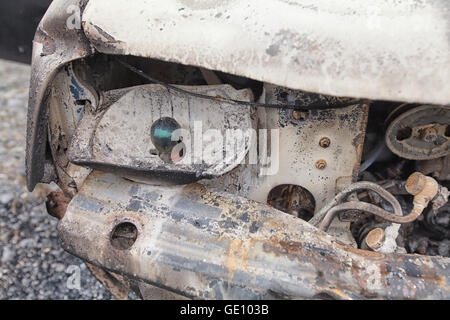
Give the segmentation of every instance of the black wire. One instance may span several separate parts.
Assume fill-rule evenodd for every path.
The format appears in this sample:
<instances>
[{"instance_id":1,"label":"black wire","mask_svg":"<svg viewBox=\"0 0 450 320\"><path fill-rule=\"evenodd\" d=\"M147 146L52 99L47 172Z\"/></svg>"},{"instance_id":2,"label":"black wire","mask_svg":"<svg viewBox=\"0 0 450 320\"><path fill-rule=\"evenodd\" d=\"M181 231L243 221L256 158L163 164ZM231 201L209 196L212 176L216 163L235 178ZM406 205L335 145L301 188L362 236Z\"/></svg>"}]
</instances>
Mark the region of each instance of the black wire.
<instances>
[{"instance_id":1,"label":"black wire","mask_svg":"<svg viewBox=\"0 0 450 320\"><path fill-rule=\"evenodd\" d=\"M332 107L321 104L314 104L303 107L293 105L283 104L268 104L264 103L252 102L231 99L219 96L211 96L188 91L166 83L150 76L143 71L135 67L120 59L117 59L117 61L128 69L137 74L150 81L161 85L169 89L183 94L187 94L198 98L231 103L255 107L292 109L299 110L321 110L337 108L342 108L361 103L367 103L367 102L355 100L341 105L337 105Z\"/></svg>"}]
</instances>

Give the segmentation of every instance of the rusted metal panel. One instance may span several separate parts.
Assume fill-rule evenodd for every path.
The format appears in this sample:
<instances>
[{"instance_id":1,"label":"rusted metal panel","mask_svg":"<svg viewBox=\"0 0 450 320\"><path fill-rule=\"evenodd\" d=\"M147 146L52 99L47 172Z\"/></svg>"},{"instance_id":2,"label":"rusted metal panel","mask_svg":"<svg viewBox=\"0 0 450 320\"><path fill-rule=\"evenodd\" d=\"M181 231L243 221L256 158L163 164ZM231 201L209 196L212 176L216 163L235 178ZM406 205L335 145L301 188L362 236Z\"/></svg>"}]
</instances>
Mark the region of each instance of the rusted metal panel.
<instances>
[{"instance_id":1,"label":"rusted metal panel","mask_svg":"<svg viewBox=\"0 0 450 320\"><path fill-rule=\"evenodd\" d=\"M278 169L277 174L261 176L255 188L250 193L249 198L262 202L266 202L269 191L277 185L286 184L300 185L308 190L313 194L316 204L316 209L320 209L325 203L333 198L337 191L352 182L356 181L364 140L369 108L367 104L356 104L345 108L307 111L303 119L295 119L295 111L284 109L258 109L258 117L261 127L271 130L280 129L279 150L274 149L275 153L280 152ZM265 85L267 103L280 103L280 95L286 94L291 99L300 99L304 93L270 85ZM325 148L320 145L320 141L327 137L331 143ZM303 105L308 106L308 101L302 101ZM322 168L319 163L323 164Z\"/></svg>"},{"instance_id":2,"label":"rusted metal panel","mask_svg":"<svg viewBox=\"0 0 450 320\"><path fill-rule=\"evenodd\" d=\"M450 81L450 45L449 38L450 2L446 0L407 0L401 1L379 0L373 1L335 0L265 0L211 0L205 1L183 0L134 0L132 9L128 0L90 0L83 16L83 25L87 36L99 51L114 54L128 54L177 62L230 73L290 88L325 94L375 99L442 104L450 104L450 92L447 85Z\"/></svg>"},{"instance_id":3,"label":"rusted metal panel","mask_svg":"<svg viewBox=\"0 0 450 320\"><path fill-rule=\"evenodd\" d=\"M332 109L334 105L340 102L339 98L314 95L303 92L265 84L264 102L275 104L282 104L288 101L295 102L306 107L319 101L331 109L321 110L298 110L258 108L257 113L258 128L267 130L267 136L259 132L258 141L267 140L267 161L262 161L256 165L242 164L235 170L220 178L202 183L220 190L235 194L263 203L267 203L269 193L277 187L283 185L295 185L304 188L310 192L314 199L314 206L317 212L341 190L357 179L369 109L368 105L356 104L344 108ZM349 223L345 223L335 220L330 230L333 235L337 236L348 244L356 245L349 231ZM260 156L266 154L260 144L258 151ZM278 133L273 138L272 133ZM323 144L324 139L329 142Z\"/></svg>"},{"instance_id":4,"label":"rusted metal panel","mask_svg":"<svg viewBox=\"0 0 450 320\"><path fill-rule=\"evenodd\" d=\"M186 186L168 187L138 184L113 175L94 171L88 178L77 196L72 200L64 217L59 223L58 228L63 247L71 253L96 265L121 274L189 297L207 299L308 298L320 297L325 294L338 299L450 299L449 258L396 254L383 254L356 249L340 242L304 221L276 210L272 207L233 195L208 191L204 186L196 184ZM111 233L122 222L132 223L137 231L137 239L129 249L119 250L110 243Z\"/></svg>"}]
</instances>

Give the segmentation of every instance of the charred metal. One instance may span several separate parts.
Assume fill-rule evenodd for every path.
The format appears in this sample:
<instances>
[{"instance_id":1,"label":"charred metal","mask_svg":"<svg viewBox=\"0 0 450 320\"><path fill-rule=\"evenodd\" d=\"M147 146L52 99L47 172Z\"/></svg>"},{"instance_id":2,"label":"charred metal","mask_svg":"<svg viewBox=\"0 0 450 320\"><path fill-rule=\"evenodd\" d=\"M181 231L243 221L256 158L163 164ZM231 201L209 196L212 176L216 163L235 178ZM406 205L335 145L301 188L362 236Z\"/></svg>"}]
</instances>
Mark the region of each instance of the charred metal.
<instances>
[{"instance_id":1,"label":"charred metal","mask_svg":"<svg viewBox=\"0 0 450 320\"><path fill-rule=\"evenodd\" d=\"M167 298L214 299L450 299L450 207L448 203L450 174L450 96L443 84L450 82L447 44L449 3L424 0L414 7L380 1L380 20L396 27L390 39L380 42L379 30L366 27L367 5L346 0L340 7L326 0L313 11L293 1L232 1L229 18L217 13L215 0L204 4L186 0L181 14L176 1L165 1L163 13L150 1L135 0L140 10L128 9L125 0L54 0L36 31L28 112L26 164L28 189L33 190L37 183L56 182L62 191L48 195L47 212L58 219L58 232L64 249L85 261L91 271L117 298L126 299L130 290L144 298L156 295ZM285 17L285 27L274 22L258 27L257 14L247 16L244 4L254 13L272 12L277 17ZM81 28L68 28L66 8L71 5L80 7ZM418 16L424 13L429 28L410 33ZM235 38L235 27L243 28L242 37L248 40L230 45L220 39ZM327 12L327 21L340 21L340 28L312 28L316 25L331 26L320 13ZM130 22L126 29L115 22L123 14ZM185 30L202 32L202 39L193 39ZM397 20L389 12L395 12L404 18Z\"/></svg>"}]
</instances>

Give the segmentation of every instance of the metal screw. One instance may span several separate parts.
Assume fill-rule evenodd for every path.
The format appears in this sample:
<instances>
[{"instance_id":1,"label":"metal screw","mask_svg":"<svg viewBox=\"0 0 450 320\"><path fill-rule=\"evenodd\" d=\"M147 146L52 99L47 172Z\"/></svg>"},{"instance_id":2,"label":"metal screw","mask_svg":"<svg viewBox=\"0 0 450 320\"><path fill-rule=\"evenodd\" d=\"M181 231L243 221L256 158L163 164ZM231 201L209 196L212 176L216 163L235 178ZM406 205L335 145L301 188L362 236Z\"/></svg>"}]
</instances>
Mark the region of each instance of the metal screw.
<instances>
[{"instance_id":1,"label":"metal screw","mask_svg":"<svg viewBox=\"0 0 450 320\"><path fill-rule=\"evenodd\" d=\"M326 168L327 164L328 163L324 160L323 159L316 161L316 168L322 170Z\"/></svg>"},{"instance_id":2,"label":"metal screw","mask_svg":"<svg viewBox=\"0 0 450 320\"><path fill-rule=\"evenodd\" d=\"M415 172L409 176L406 182L405 187L406 191L412 195L416 195L423 191L423 188L424 190L426 184L427 178L426 176L419 172Z\"/></svg>"},{"instance_id":3,"label":"metal screw","mask_svg":"<svg viewBox=\"0 0 450 320\"><path fill-rule=\"evenodd\" d=\"M385 233L383 229L379 228L376 228L371 230L368 234L365 239L367 246L373 250L379 249L383 244L384 242L385 237Z\"/></svg>"},{"instance_id":4,"label":"metal screw","mask_svg":"<svg viewBox=\"0 0 450 320\"><path fill-rule=\"evenodd\" d=\"M329 138L328 137L324 137L320 139L319 144L322 148L328 148L330 146L331 142Z\"/></svg>"},{"instance_id":5,"label":"metal screw","mask_svg":"<svg viewBox=\"0 0 450 320\"><path fill-rule=\"evenodd\" d=\"M434 128L430 127L422 130L422 140L428 143L431 143L437 140L438 136L437 130Z\"/></svg>"}]
</instances>

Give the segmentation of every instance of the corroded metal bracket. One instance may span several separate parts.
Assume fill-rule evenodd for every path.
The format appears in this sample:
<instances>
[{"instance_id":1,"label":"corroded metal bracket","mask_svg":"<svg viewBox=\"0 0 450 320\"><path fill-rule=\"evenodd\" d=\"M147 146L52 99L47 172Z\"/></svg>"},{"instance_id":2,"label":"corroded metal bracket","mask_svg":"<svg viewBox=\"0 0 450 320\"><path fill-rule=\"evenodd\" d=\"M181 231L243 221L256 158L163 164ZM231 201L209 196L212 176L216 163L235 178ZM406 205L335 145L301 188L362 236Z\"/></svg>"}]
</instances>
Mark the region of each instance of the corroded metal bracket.
<instances>
[{"instance_id":1,"label":"corroded metal bracket","mask_svg":"<svg viewBox=\"0 0 450 320\"><path fill-rule=\"evenodd\" d=\"M243 162L253 144L251 130L256 126L252 118L252 111L250 107L213 100L206 100L197 97L168 90L163 86L156 84L134 87L103 92L103 103L97 110L85 113L68 147L67 156L70 162L80 165L116 173L129 177L135 177L139 181L145 178L156 178L166 182L171 181L184 184L207 178L217 178L230 171ZM156 153L152 154L152 150L157 151L151 139L151 127L159 118L168 117L180 124L180 136L185 147L183 157L175 163L163 161ZM215 86L178 86L195 94L224 97L248 102L254 100L250 89L237 90L229 85L217 85ZM238 139L228 139L228 133L239 132ZM220 156L208 151L212 146Z\"/></svg>"},{"instance_id":2,"label":"corroded metal bracket","mask_svg":"<svg viewBox=\"0 0 450 320\"><path fill-rule=\"evenodd\" d=\"M257 202L220 192L214 192L199 184L168 187L138 184L113 175L94 171L87 179L77 196L72 200L64 217L59 223L58 228L63 247L69 252L95 265L131 278L193 298L214 299L303 298L313 298L326 296L339 299L404 299L450 299L450 258L397 254L383 254L356 249L340 242L304 221ZM124 222L135 226L137 238L130 248L117 249L111 242L113 229Z\"/></svg>"}]
</instances>

